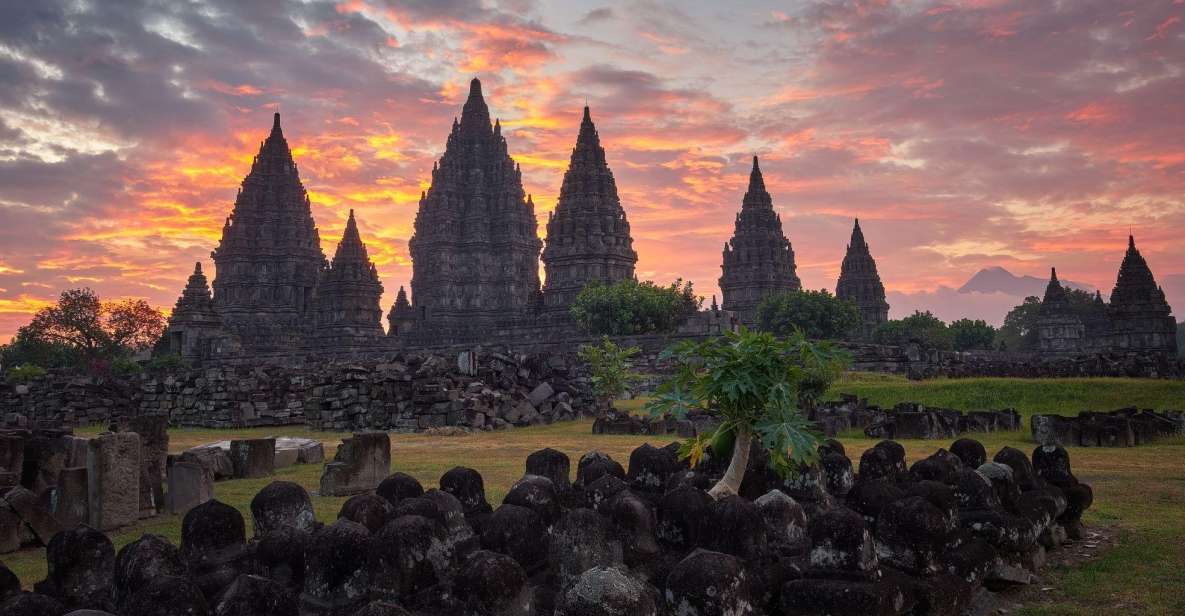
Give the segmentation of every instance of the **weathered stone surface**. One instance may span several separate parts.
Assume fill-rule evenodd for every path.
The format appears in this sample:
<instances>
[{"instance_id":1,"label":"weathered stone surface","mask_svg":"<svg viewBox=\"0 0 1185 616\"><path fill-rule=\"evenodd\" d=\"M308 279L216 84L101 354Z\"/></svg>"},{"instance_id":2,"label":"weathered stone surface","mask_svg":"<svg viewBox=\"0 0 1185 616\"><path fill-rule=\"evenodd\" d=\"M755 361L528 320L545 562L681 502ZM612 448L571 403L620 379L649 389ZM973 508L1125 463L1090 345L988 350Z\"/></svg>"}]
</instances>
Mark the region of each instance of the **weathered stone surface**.
<instances>
[{"instance_id":1,"label":"weathered stone surface","mask_svg":"<svg viewBox=\"0 0 1185 616\"><path fill-rule=\"evenodd\" d=\"M587 571L595 567L619 567L624 565L622 544L617 532L608 518L590 509L580 508L566 511L552 529L549 546L549 560L551 571L558 576L561 587L567 587Z\"/></svg>"},{"instance_id":2,"label":"weathered stone surface","mask_svg":"<svg viewBox=\"0 0 1185 616\"><path fill-rule=\"evenodd\" d=\"M351 497L343 504L337 517L348 519L364 526L373 534L377 533L392 517L394 513L394 507L386 499L374 494L360 494Z\"/></svg>"},{"instance_id":3,"label":"weathered stone surface","mask_svg":"<svg viewBox=\"0 0 1185 616\"><path fill-rule=\"evenodd\" d=\"M46 559L48 567L47 578L33 585L36 592L55 598L68 608L113 609L112 587L115 559L115 553L111 542L103 533L85 526L57 533L47 546Z\"/></svg>"},{"instance_id":4,"label":"weathered stone surface","mask_svg":"<svg viewBox=\"0 0 1185 616\"><path fill-rule=\"evenodd\" d=\"M350 438L344 439L337 450L333 461L325 466L321 479L320 492L322 496L345 496L375 490L379 484L390 472L391 457L389 436L385 433L374 432L356 433Z\"/></svg>"},{"instance_id":5,"label":"weathered stone surface","mask_svg":"<svg viewBox=\"0 0 1185 616\"><path fill-rule=\"evenodd\" d=\"M548 538L546 526L538 514L528 508L509 504L503 504L495 510L482 527L481 542L483 548L512 556L528 572L536 571L545 565L548 553Z\"/></svg>"},{"instance_id":6,"label":"weathered stone surface","mask_svg":"<svg viewBox=\"0 0 1185 616\"><path fill-rule=\"evenodd\" d=\"M906 606L906 597L901 587L888 582L866 582L831 579L805 579L788 582L783 588L781 594L781 607L784 613L817 616L848 614L867 616L894 616L902 613Z\"/></svg>"},{"instance_id":7,"label":"weathered stone surface","mask_svg":"<svg viewBox=\"0 0 1185 616\"><path fill-rule=\"evenodd\" d=\"M298 604L294 595L282 585L265 577L244 574L239 576L225 591L213 612L217 616L291 616L298 613Z\"/></svg>"},{"instance_id":8,"label":"weathered stone surface","mask_svg":"<svg viewBox=\"0 0 1185 616\"><path fill-rule=\"evenodd\" d=\"M233 465L235 478L262 478L274 475L275 467L275 438L264 438L262 439L240 439L232 440L230 444L230 457Z\"/></svg>"},{"instance_id":9,"label":"weathered stone surface","mask_svg":"<svg viewBox=\"0 0 1185 616\"><path fill-rule=\"evenodd\" d=\"M693 552L677 564L667 577L663 597L664 604L669 613L703 616L725 614L736 616L748 616L758 614L758 600L750 577L745 570L743 562L731 555L699 549Z\"/></svg>"},{"instance_id":10,"label":"weathered stone surface","mask_svg":"<svg viewBox=\"0 0 1185 616\"><path fill-rule=\"evenodd\" d=\"M333 524L317 530L309 540L306 550L306 569L303 588L300 598L301 615L342 615L351 613L365 605L371 581L365 559L370 542L370 536L365 527L345 519L340 519Z\"/></svg>"},{"instance_id":11,"label":"weathered stone surface","mask_svg":"<svg viewBox=\"0 0 1185 616\"><path fill-rule=\"evenodd\" d=\"M312 531L317 523L310 498L306 490L298 484L286 481L273 481L258 492L251 502L251 508L255 535L260 536L284 526L289 526L304 531Z\"/></svg>"},{"instance_id":12,"label":"weathered stone surface","mask_svg":"<svg viewBox=\"0 0 1185 616\"><path fill-rule=\"evenodd\" d=\"M633 578L617 568L607 567L595 567L587 570L563 593L555 612L556 616L658 616L657 591L648 585Z\"/></svg>"},{"instance_id":13,"label":"weathered stone surface","mask_svg":"<svg viewBox=\"0 0 1185 616\"><path fill-rule=\"evenodd\" d=\"M208 616L210 612L208 600L203 594L202 589L187 577L166 576L156 577L145 586L135 591L124 610L125 616Z\"/></svg>"},{"instance_id":14,"label":"weathered stone surface","mask_svg":"<svg viewBox=\"0 0 1185 616\"><path fill-rule=\"evenodd\" d=\"M184 517L182 523L182 540L180 551L183 560L186 564L190 577L208 600L214 600L249 564L246 549L245 522L237 509L216 500L212 500L192 508Z\"/></svg>"},{"instance_id":15,"label":"weathered stone surface","mask_svg":"<svg viewBox=\"0 0 1185 616\"><path fill-rule=\"evenodd\" d=\"M113 599L120 609L126 608L128 602L136 591L148 585L151 581L164 576L182 576L186 574L185 564L178 549L161 536L150 534L144 534L138 539L121 548L115 558L113 581Z\"/></svg>"},{"instance_id":16,"label":"weathered stone surface","mask_svg":"<svg viewBox=\"0 0 1185 616\"><path fill-rule=\"evenodd\" d=\"M402 499L418 497L424 495L424 489L418 480L402 472L396 472L383 479L376 488L376 494L389 502L393 506L397 506Z\"/></svg>"},{"instance_id":17,"label":"weathered stone surface","mask_svg":"<svg viewBox=\"0 0 1185 616\"><path fill-rule=\"evenodd\" d=\"M401 603L408 606L422 604L432 595L440 592L437 585L451 579L453 559L446 546L445 529L429 519L418 515L402 515L387 523L373 538L367 558L367 568L370 574L370 591L372 597Z\"/></svg>"},{"instance_id":18,"label":"weathered stone surface","mask_svg":"<svg viewBox=\"0 0 1185 616\"><path fill-rule=\"evenodd\" d=\"M38 593L19 592L0 604L0 614L7 616L60 616L68 610L57 600Z\"/></svg>"},{"instance_id":19,"label":"weathered stone surface","mask_svg":"<svg viewBox=\"0 0 1185 616\"><path fill-rule=\"evenodd\" d=\"M87 465L88 485L88 524L95 529L107 531L134 523L139 519L140 509L141 448L139 436L134 433L103 433L88 441Z\"/></svg>"},{"instance_id":20,"label":"weathered stone surface","mask_svg":"<svg viewBox=\"0 0 1185 616\"><path fill-rule=\"evenodd\" d=\"M17 486L9 490L3 497L3 503L0 503L0 510L4 509L4 505L13 513L18 524L18 529L23 525L29 529L36 541L43 545L48 545L53 536L57 534L62 528L49 510L41 503L33 493L23 487Z\"/></svg>"},{"instance_id":21,"label":"weathered stone surface","mask_svg":"<svg viewBox=\"0 0 1185 616\"><path fill-rule=\"evenodd\" d=\"M283 585L297 593L302 589L305 571L306 548L312 533L299 530L290 526L284 526L256 539L255 558L259 573Z\"/></svg>"},{"instance_id":22,"label":"weathered stone surface","mask_svg":"<svg viewBox=\"0 0 1185 616\"><path fill-rule=\"evenodd\" d=\"M167 511L172 514L183 515L193 508L212 499L214 495L214 483L213 474L199 464L178 461L174 461L167 468L167 490L165 500Z\"/></svg>"},{"instance_id":23,"label":"weathered stone surface","mask_svg":"<svg viewBox=\"0 0 1185 616\"><path fill-rule=\"evenodd\" d=\"M451 494L459 500L464 508L466 516L475 530L480 532L484 519L493 510L486 499L483 477L477 471L466 467L455 467L445 473L441 478L439 484L441 489Z\"/></svg>"},{"instance_id":24,"label":"weathered stone surface","mask_svg":"<svg viewBox=\"0 0 1185 616\"><path fill-rule=\"evenodd\" d=\"M53 493L53 514L63 529L70 529L89 522L88 507L89 496L87 467L83 466L64 468L59 474L59 478L56 488Z\"/></svg>"},{"instance_id":25,"label":"weathered stone surface","mask_svg":"<svg viewBox=\"0 0 1185 616\"><path fill-rule=\"evenodd\" d=\"M513 557L490 551L483 550L475 553L468 559L457 577L456 594L468 613L486 616L529 616L531 612L531 594L527 584L527 576L520 564Z\"/></svg>"},{"instance_id":26,"label":"weathered stone surface","mask_svg":"<svg viewBox=\"0 0 1185 616\"><path fill-rule=\"evenodd\" d=\"M561 506L558 495L553 483L548 478L536 475L526 475L514 484L507 493L503 501L506 504L518 505L535 511L545 525L550 528L558 519L561 513Z\"/></svg>"},{"instance_id":27,"label":"weathered stone surface","mask_svg":"<svg viewBox=\"0 0 1185 616\"><path fill-rule=\"evenodd\" d=\"M535 452L529 455L526 460L526 474L537 475L549 478L556 490L563 493L571 488L570 465L570 458L565 454L555 449L547 448Z\"/></svg>"},{"instance_id":28,"label":"weathered stone surface","mask_svg":"<svg viewBox=\"0 0 1185 616\"><path fill-rule=\"evenodd\" d=\"M664 448L658 448L646 443L631 452L629 463L629 470L626 478L635 489L643 491L656 492L661 492L672 474L679 470L679 462L674 452Z\"/></svg>"},{"instance_id":29,"label":"weathered stone surface","mask_svg":"<svg viewBox=\"0 0 1185 616\"><path fill-rule=\"evenodd\" d=\"M351 208L342 238L338 245L332 261L320 271L317 284L314 340L329 347L348 348L374 346L384 335L381 324L383 314L379 303L383 288L376 267L370 259L360 236L354 213Z\"/></svg>"},{"instance_id":30,"label":"weathered stone surface","mask_svg":"<svg viewBox=\"0 0 1185 616\"><path fill-rule=\"evenodd\" d=\"M678 549L689 548L699 543L701 533L705 532L704 522L713 500L705 490L688 485L683 485L667 492L662 498L657 509L657 518L656 537L660 542Z\"/></svg>"}]
</instances>

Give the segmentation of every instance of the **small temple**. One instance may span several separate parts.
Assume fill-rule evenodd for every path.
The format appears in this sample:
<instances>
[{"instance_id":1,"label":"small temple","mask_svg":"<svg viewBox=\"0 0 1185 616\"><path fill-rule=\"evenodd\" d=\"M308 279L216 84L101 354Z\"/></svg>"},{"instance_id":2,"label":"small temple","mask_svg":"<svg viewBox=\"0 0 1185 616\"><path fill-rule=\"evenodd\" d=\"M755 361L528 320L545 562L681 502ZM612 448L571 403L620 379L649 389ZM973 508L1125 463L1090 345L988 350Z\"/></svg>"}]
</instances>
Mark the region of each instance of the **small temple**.
<instances>
[{"instance_id":1,"label":"small temple","mask_svg":"<svg viewBox=\"0 0 1185 616\"><path fill-rule=\"evenodd\" d=\"M874 330L880 325L888 321L889 304L887 303L884 286L878 273L876 263L871 254L858 219L856 219L846 253L841 266L841 271L836 288L836 297L852 302L858 309L862 321L861 334L863 338L870 339Z\"/></svg>"}]
</instances>

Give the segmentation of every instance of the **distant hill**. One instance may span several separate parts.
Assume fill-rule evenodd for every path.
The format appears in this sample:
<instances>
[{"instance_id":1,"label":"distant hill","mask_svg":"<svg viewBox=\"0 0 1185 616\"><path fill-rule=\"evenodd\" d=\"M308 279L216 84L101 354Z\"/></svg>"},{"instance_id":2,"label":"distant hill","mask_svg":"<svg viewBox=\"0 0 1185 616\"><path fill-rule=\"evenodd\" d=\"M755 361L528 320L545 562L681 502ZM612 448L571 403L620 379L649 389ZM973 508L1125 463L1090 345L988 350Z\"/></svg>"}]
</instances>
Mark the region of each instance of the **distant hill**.
<instances>
[{"instance_id":1,"label":"distant hill","mask_svg":"<svg viewBox=\"0 0 1185 616\"><path fill-rule=\"evenodd\" d=\"M1048 282L1047 278L1043 279L1028 275L1022 276L1015 275L1002 267L997 266L982 269L956 290L960 293L999 293L1021 297L1033 296L1042 297ZM1096 289L1090 285L1062 279L1063 286L1092 292Z\"/></svg>"}]
</instances>

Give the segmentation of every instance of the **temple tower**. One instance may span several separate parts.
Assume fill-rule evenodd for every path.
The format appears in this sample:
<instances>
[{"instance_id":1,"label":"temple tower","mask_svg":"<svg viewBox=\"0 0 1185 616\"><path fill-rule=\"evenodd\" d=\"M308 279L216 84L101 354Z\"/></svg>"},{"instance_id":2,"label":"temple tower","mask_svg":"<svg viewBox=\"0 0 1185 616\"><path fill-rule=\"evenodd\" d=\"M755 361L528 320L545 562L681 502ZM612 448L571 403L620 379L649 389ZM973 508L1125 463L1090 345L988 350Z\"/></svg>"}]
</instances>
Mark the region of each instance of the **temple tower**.
<instances>
[{"instance_id":1,"label":"temple tower","mask_svg":"<svg viewBox=\"0 0 1185 616\"><path fill-rule=\"evenodd\" d=\"M1047 356L1065 356L1077 354L1083 351L1087 345L1085 337L1085 324L1073 308L1065 290L1058 279L1055 268L1051 268L1051 276L1039 309L1037 324L1040 354Z\"/></svg>"},{"instance_id":2,"label":"temple tower","mask_svg":"<svg viewBox=\"0 0 1185 616\"><path fill-rule=\"evenodd\" d=\"M884 287L878 273L875 261L865 240L858 219L856 219L849 244L841 267L841 271L836 288L836 297L852 302L858 308L862 321L862 335L869 339L878 325L887 322L889 305L886 300Z\"/></svg>"},{"instance_id":3,"label":"temple tower","mask_svg":"<svg viewBox=\"0 0 1185 616\"><path fill-rule=\"evenodd\" d=\"M534 309L540 289L538 260L541 247L533 205L523 192L520 170L508 153L499 123L492 126L479 81L474 79L459 122L455 120L443 155L433 169L431 186L420 201L409 249L413 261L412 296L420 320L444 337L472 337L487 331L496 321L523 315Z\"/></svg>"},{"instance_id":4,"label":"temple tower","mask_svg":"<svg viewBox=\"0 0 1185 616\"><path fill-rule=\"evenodd\" d=\"M246 347L259 349L297 346L311 328L314 291L319 273L325 262L317 229L311 214L310 204L280 125L280 115L276 112L271 133L262 144L240 189L232 213L225 223L220 243L212 253L216 268L213 290L213 302L225 325L241 339Z\"/></svg>"},{"instance_id":5,"label":"temple tower","mask_svg":"<svg viewBox=\"0 0 1185 616\"><path fill-rule=\"evenodd\" d=\"M583 287L591 281L615 282L633 277L637 256L632 246L629 222L621 205L613 174L608 165L596 128L591 119L589 109L586 105L576 144L572 151L569 167L565 173L557 206L548 219L546 246L542 254L547 279L542 291L546 310L566 310Z\"/></svg>"},{"instance_id":6,"label":"temple tower","mask_svg":"<svg viewBox=\"0 0 1185 616\"><path fill-rule=\"evenodd\" d=\"M719 283L723 296L722 309L736 312L741 322L751 325L756 322L756 307L767 294L801 289L801 282L797 276L792 247L783 232L780 217L773 209L771 197L765 188L757 157L754 156L748 189L743 199L741 211L736 216L734 236L724 245L721 277Z\"/></svg>"},{"instance_id":7,"label":"temple tower","mask_svg":"<svg viewBox=\"0 0 1185 616\"><path fill-rule=\"evenodd\" d=\"M1108 346L1114 350L1147 351L1161 352L1176 356L1176 323L1163 291L1156 283L1153 275L1145 260L1135 246L1134 237L1129 235L1128 248L1119 271L1116 284L1111 294L1108 312L1111 326Z\"/></svg>"},{"instance_id":8,"label":"temple tower","mask_svg":"<svg viewBox=\"0 0 1185 616\"><path fill-rule=\"evenodd\" d=\"M416 321L416 313L409 301L404 287L400 286L396 299L388 315L388 336L396 337L410 333L413 329Z\"/></svg>"},{"instance_id":9,"label":"temple tower","mask_svg":"<svg viewBox=\"0 0 1185 616\"><path fill-rule=\"evenodd\" d=\"M375 265L371 262L358 230L353 210L351 208L342 239L338 245L332 262L322 270L316 293L316 320L318 344L326 344L338 348L371 345L385 335L381 325L382 315L380 300L383 290Z\"/></svg>"},{"instance_id":10,"label":"temple tower","mask_svg":"<svg viewBox=\"0 0 1185 616\"><path fill-rule=\"evenodd\" d=\"M201 262L196 262L194 270L190 277L169 318L166 330L157 348L157 352L179 355L185 358L198 358L206 354L220 350L210 346L215 340L224 336L221 319L214 306L209 285L201 267Z\"/></svg>"}]
</instances>

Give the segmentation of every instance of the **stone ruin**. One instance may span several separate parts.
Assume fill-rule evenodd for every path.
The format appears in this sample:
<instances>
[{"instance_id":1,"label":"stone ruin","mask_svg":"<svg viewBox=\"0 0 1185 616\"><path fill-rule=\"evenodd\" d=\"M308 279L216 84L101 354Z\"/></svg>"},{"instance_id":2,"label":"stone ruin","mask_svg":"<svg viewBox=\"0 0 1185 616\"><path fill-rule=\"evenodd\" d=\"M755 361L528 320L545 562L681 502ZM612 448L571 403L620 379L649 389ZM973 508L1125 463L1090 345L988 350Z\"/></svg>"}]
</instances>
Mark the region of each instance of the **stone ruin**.
<instances>
[{"instance_id":1,"label":"stone ruin","mask_svg":"<svg viewBox=\"0 0 1185 616\"><path fill-rule=\"evenodd\" d=\"M979 441L961 439L907 468L903 446L885 440L863 452L855 466L838 441L825 442L819 460L786 480L768 471L768 457L755 445L739 495L713 500L705 491L723 472L724 461L709 459L693 471L677 459L672 447L639 446L625 465L594 451L579 459L573 481L569 456L549 448L529 455L524 474L496 508L488 502L480 473L461 466L446 472L434 489L399 471L346 501L332 525L317 522L309 495L300 485L276 480L251 501L251 534L239 510L212 499L185 514L179 548L150 534L116 551L104 534L85 525L56 533L48 543L48 577L23 593L15 576L0 566L0 614L62 614L76 608L130 616L166 614L477 616L853 614L959 614L970 609L996 609L999 591L1032 583L1048 552L1082 536L1081 514L1092 504L1092 490L1073 476L1067 451L1058 445L1038 446L1030 456L1006 446L990 460Z\"/></svg>"},{"instance_id":2,"label":"stone ruin","mask_svg":"<svg viewBox=\"0 0 1185 616\"><path fill-rule=\"evenodd\" d=\"M1092 447L1131 447L1150 443L1161 438L1185 435L1185 411L1170 411L1158 412L1130 407L1109 412L1081 412L1076 416L1049 415L1041 414L1031 416L1030 421L1033 440L1040 444Z\"/></svg>"},{"instance_id":3,"label":"stone ruin","mask_svg":"<svg viewBox=\"0 0 1185 616\"><path fill-rule=\"evenodd\" d=\"M167 416L143 416L131 418L118 418L112 425L113 430L90 438L77 437L69 428L22 427L14 426L0 428L0 553L15 551L26 545L47 545L57 532L85 525L103 531L113 530L156 515L164 508L164 484L167 471Z\"/></svg>"},{"instance_id":4,"label":"stone ruin","mask_svg":"<svg viewBox=\"0 0 1185 616\"><path fill-rule=\"evenodd\" d=\"M890 439L924 439L933 440L955 438L963 434L1021 430L1024 422L1015 409L962 411L924 405L914 402L900 402L890 409L883 409L851 394L842 394L840 401L828 401L820 403L807 414L823 434L832 437L851 429L860 429L867 437Z\"/></svg>"},{"instance_id":5,"label":"stone ruin","mask_svg":"<svg viewBox=\"0 0 1185 616\"><path fill-rule=\"evenodd\" d=\"M641 416L619 411L613 408L599 415L594 421L592 428L592 434L666 435L673 434L683 438L689 438L714 431L721 421L713 414L696 409L681 418L668 414L661 417Z\"/></svg>"},{"instance_id":6,"label":"stone ruin","mask_svg":"<svg viewBox=\"0 0 1185 616\"><path fill-rule=\"evenodd\" d=\"M318 362L285 366L220 366L201 369L182 369L166 374L142 374L124 380L68 375L51 376L18 385L0 383L0 412L67 426L103 423L118 415L167 415L170 425L233 428L306 424L313 430L379 430L410 433L435 427L454 426L474 430L488 430L568 420L595 413L596 403L585 368L571 352L524 353L500 352L474 348L450 353L394 353L375 360L351 362Z\"/></svg>"}]
</instances>

